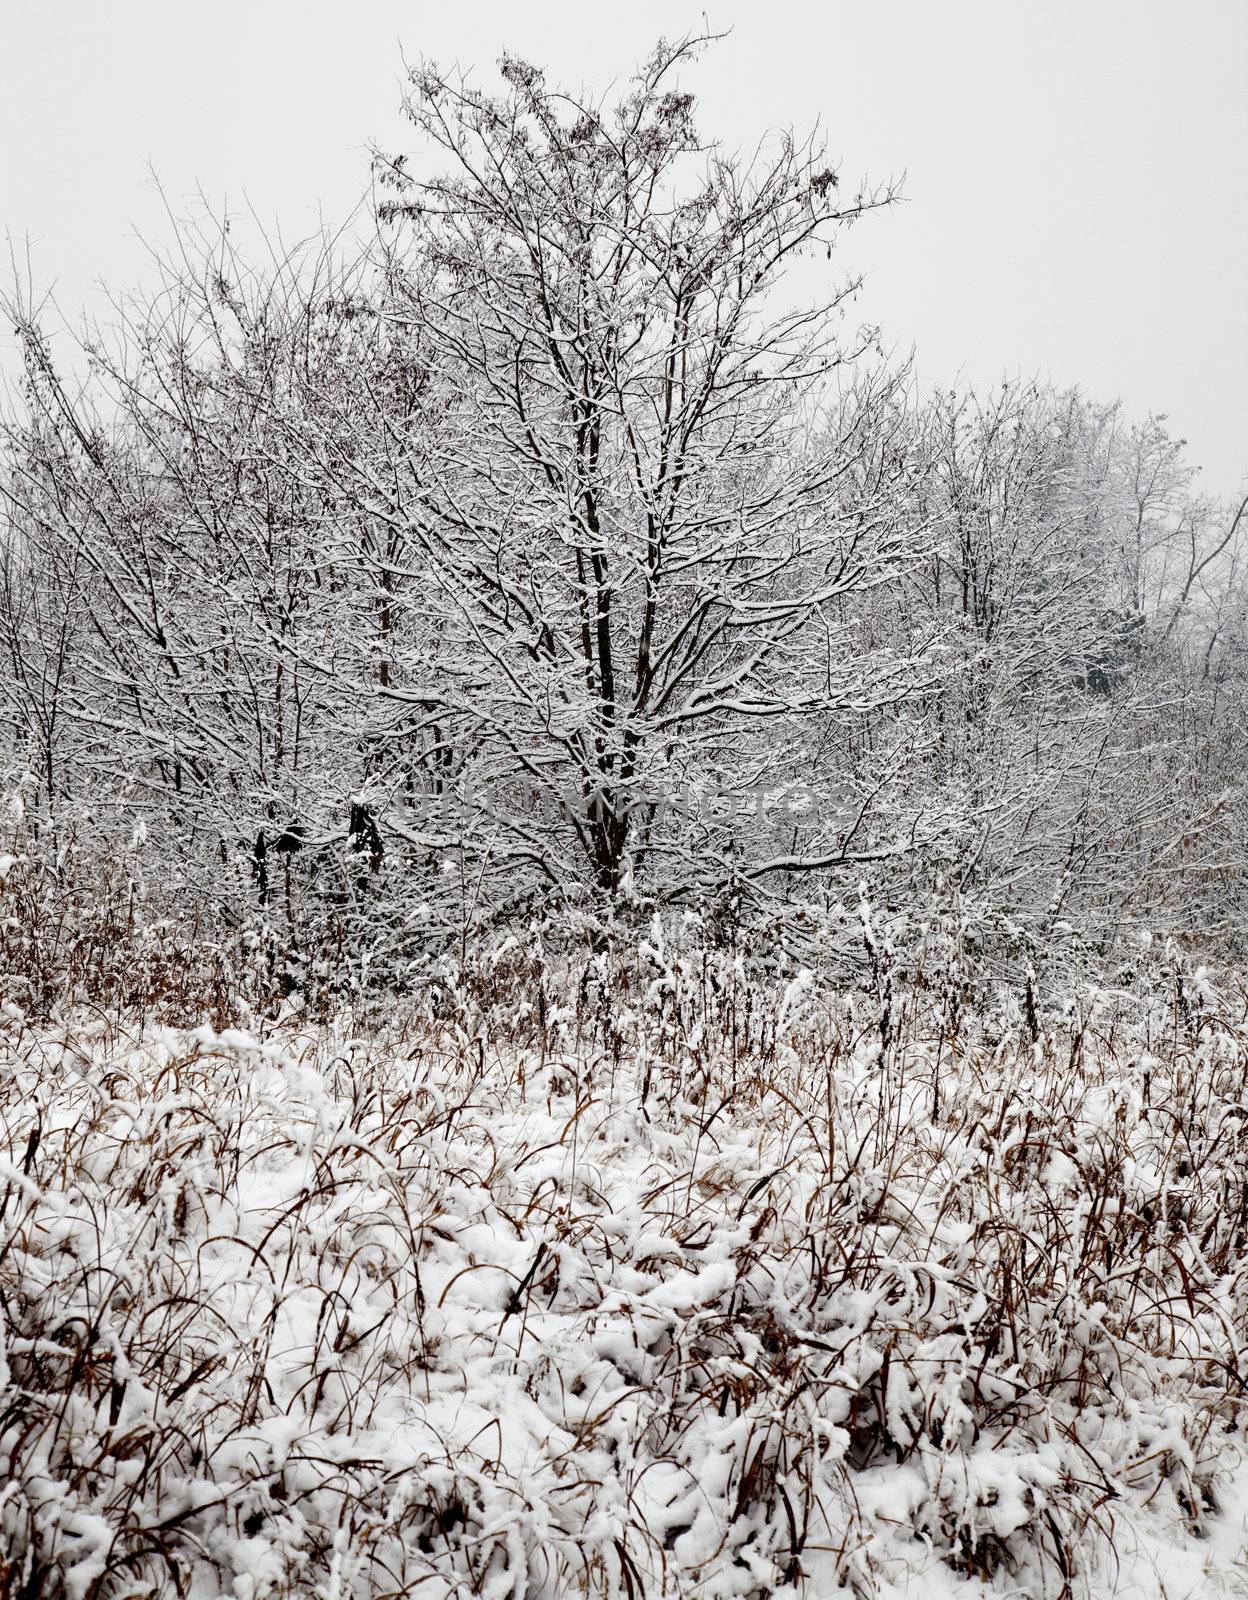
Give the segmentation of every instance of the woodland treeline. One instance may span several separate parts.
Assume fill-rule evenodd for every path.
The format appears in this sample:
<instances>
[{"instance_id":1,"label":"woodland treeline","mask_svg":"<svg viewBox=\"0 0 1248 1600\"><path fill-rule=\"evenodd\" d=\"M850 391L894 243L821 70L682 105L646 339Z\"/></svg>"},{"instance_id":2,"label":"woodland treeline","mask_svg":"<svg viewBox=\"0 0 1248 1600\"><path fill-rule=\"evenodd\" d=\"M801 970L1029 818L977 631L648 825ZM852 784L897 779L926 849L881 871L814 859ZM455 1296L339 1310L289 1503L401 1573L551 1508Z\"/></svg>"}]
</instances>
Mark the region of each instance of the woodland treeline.
<instances>
[{"instance_id":1,"label":"woodland treeline","mask_svg":"<svg viewBox=\"0 0 1248 1600\"><path fill-rule=\"evenodd\" d=\"M848 190L817 141L776 134L747 159L702 136L684 83L699 41L659 49L613 100L586 104L508 58L496 93L424 65L411 74L406 109L419 140L411 159L376 156L376 222L364 244L321 239L290 254L245 258L227 227L178 230L149 289L64 358L28 292L10 297L25 364L3 422L0 595L0 741L8 799L3 960L33 984L57 970L85 983L190 956L291 988L396 982L493 931L606 941L667 914L697 918L709 937L802 956L861 950L861 897L897 946L936 924L986 962L1121 964L1152 933L1231 951L1242 941L1247 610L1244 506L1207 496L1165 422L1042 384L920 393L908 367L854 320L853 230L897 198L892 188Z\"/></svg>"}]
</instances>

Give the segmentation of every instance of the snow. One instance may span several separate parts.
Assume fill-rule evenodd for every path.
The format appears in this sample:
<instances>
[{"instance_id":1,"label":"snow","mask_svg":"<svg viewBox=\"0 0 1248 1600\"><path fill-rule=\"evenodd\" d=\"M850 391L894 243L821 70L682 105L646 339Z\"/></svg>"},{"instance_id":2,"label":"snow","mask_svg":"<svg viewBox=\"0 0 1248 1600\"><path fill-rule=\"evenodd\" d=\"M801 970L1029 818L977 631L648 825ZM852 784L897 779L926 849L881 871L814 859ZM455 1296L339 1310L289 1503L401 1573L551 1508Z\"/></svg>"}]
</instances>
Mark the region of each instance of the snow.
<instances>
[{"instance_id":1,"label":"snow","mask_svg":"<svg viewBox=\"0 0 1248 1600\"><path fill-rule=\"evenodd\" d=\"M6 1023L0 1267L4 1322L0 1521L7 1561L68 1600L120 1595L531 1597L676 1595L715 1600L855 1594L937 1600L981 1594L1179 1596L1248 1590L1248 1497L1240 1362L1248 1279L1226 1240L1245 1056L1213 1037L1171 1069L1153 1058L1151 1106L1127 1057L1069 1073L1059 1048L951 1060L912 1040L903 1059L866 1037L817 1050L811 979L802 972L774 1001L785 1049L729 1064L734 1092L692 1093L693 1065L671 1042L620 1054L566 1024L558 1047L411 1018L378 1038L293 1023L269 1033ZM1190 1146L1224 1162L1176 1181L1176 1125Z\"/></svg>"}]
</instances>

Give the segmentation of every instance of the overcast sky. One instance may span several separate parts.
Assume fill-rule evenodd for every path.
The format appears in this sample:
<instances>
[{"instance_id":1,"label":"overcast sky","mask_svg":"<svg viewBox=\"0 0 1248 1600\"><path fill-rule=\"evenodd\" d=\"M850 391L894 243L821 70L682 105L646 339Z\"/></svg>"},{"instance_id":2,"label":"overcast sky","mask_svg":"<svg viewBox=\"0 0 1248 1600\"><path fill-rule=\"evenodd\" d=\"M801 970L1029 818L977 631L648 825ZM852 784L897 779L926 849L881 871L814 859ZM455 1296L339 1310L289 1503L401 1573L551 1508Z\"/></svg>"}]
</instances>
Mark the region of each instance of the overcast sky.
<instances>
[{"instance_id":1,"label":"overcast sky","mask_svg":"<svg viewBox=\"0 0 1248 1600\"><path fill-rule=\"evenodd\" d=\"M1127 403L1133 413L1167 412L1214 492L1230 495L1248 468L1248 0L857 0L733 0L707 9L711 28L733 30L683 82L702 97L702 128L730 145L750 145L767 126L822 121L847 181L906 172L907 205L856 230L845 263L870 274L859 308L899 349L914 346L926 382L1039 373ZM614 7L574 0L328 3L324 0L116 0L9 6L0 53L0 229L32 247L37 280L55 283L62 310L103 310L92 284L133 285L145 272L136 230L158 238L164 224L149 165L179 207L201 185L213 201L280 221L287 240L346 213L367 187L369 140L397 150L413 148L397 109L402 51L477 68L487 80L503 47L538 63L570 87L606 88L662 35L701 28L703 6L640 0Z\"/></svg>"}]
</instances>

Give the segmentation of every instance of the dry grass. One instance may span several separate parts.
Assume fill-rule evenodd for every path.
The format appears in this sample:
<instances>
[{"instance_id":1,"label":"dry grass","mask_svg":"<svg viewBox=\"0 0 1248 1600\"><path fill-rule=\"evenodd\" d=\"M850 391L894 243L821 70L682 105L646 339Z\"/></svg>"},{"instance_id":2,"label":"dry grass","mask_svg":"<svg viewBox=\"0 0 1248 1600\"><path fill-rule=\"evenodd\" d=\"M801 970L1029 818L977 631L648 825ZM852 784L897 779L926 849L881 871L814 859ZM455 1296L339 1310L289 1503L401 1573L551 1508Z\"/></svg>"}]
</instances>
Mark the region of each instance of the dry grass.
<instances>
[{"instance_id":1,"label":"dry grass","mask_svg":"<svg viewBox=\"0 0 1248 1600\"><path fill-rule=\"evenodd\" d=\"M1154 1529L1217 1577L1221 1504L1244 1438L1248 1303L1248 1023L1230 998L1183 983L1168 1006L1123 1015L1092 1001L1032 1042L1026 1016L974 1034L929 993L822 1000L799 983L770 994L726 962L669 959L656 949L638 966L555 983L531 960L509 955L470 994L445 991L355 1038L348 1027L275 1027L268 1038L87 1020L32 1026L13 1010L3 1038L0 1288L6 1366L0 1391L0 1595L26 1600L133 1596L705 1597L898 1593L906 1575L926 1570L930 1595L980 1579L1029 1597L1111 1593L1116 1569L1131 1577Z\"/></svg>"}]
</instances>

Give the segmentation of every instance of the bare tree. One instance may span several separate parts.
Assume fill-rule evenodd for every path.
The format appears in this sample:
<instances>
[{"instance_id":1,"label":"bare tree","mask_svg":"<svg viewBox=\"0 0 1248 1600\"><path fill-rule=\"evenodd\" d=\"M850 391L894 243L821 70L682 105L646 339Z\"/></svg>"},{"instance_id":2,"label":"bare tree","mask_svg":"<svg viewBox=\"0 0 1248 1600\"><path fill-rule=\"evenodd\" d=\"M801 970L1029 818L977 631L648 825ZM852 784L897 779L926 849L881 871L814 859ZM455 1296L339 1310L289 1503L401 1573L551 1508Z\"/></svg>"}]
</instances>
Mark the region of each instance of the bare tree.
<instances>
[{"instance_id":1,"label":"bare tree","mask_svg":"<svg viewBox=\"0 0 1248 1600\"><path fill-rule=\"evenodd\" d=\"M513 797L522 778L545 815L563 815L600 888L613 892L656 844L654 806L697 771L758 785L787 775L783 746L802 719L895 702L913 691L914 676L903 663L870 663L856 648L850 600L891 579L915 553L915 526L901 493L909 468L897 379L879 368L847 382L848 367L872 347L869 333L842 344L839 314L853 283L812 307L792 307L779 293L786 268L804 252L827 252L850 224L892 198L889 190L844 197L818 143L780 136L748 163L701 143L690 97L674 82L702 41L659 47L614 110L555 91L536 68L506 58L501 98L425 67L413 73L408 114L449 170L417 180L398 159L383 168L396 193L383 214L410 229L393 249L394 317L418 329L444 387L449 447L420 473L415 522L425 564L463 656L445 680L447 717L474 758L472 776L519 835L532 825ZM411 532L414 513L373 473L369 514ZM537 853L547 874L566 874L568 863L546 845Z\"/></svg>"}]
</instances>

